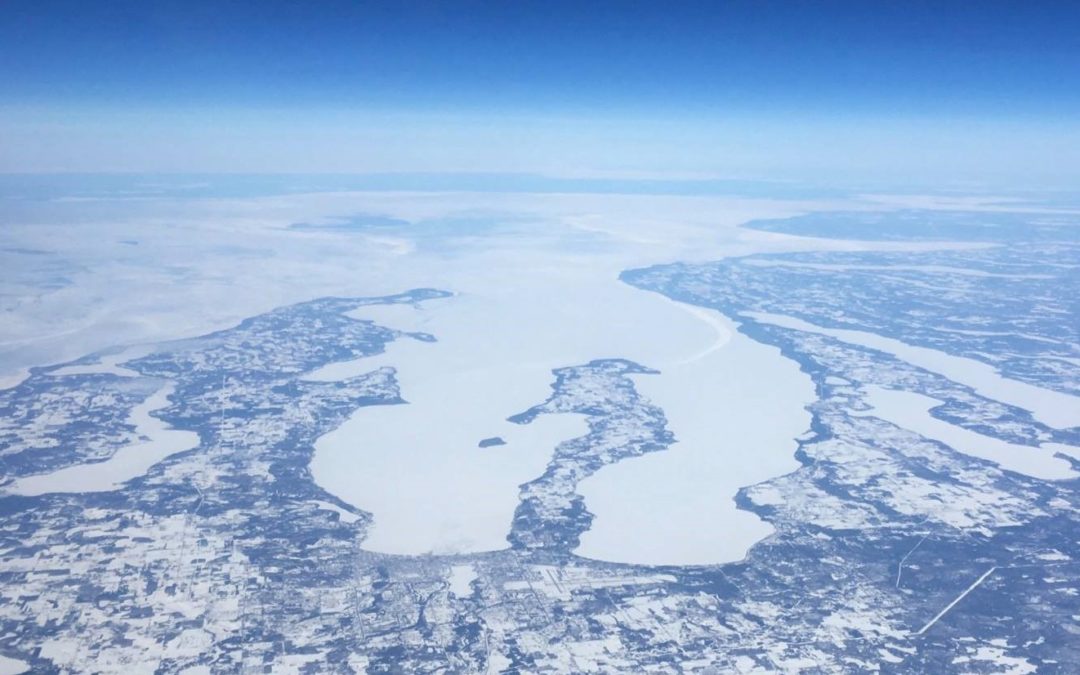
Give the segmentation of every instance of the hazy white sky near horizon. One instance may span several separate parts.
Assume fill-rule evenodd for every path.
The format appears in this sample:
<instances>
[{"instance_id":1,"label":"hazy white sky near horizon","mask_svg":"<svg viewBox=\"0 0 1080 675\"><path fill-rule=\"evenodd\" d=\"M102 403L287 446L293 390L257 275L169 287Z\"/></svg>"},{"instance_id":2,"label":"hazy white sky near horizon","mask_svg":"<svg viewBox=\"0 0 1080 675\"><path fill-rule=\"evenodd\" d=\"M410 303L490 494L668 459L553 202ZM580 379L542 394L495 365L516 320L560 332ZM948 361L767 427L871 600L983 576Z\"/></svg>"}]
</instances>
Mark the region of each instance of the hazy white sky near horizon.
<instances>
[{"instance_id":1,"label":"hazy white sky near horizon","mask_svg":"<svg viewBox=\"0 0 1080 675\"><path fill-rule=\"evenodd\" d=\"M222 107L116 108L94 105L80 107L0 105L0 137L5 138L0 172L331 172L532 172L558 176L600 175L695 176L823 181L938 182L944 187L971 180L1018 187L1067 187L1080 177L1080 126L1068 121L951 117L770 113L765 115L606 111L581 111L561 114L431 110L424 112L353 108L334 109Z\"/></svg>"}]
</instances>

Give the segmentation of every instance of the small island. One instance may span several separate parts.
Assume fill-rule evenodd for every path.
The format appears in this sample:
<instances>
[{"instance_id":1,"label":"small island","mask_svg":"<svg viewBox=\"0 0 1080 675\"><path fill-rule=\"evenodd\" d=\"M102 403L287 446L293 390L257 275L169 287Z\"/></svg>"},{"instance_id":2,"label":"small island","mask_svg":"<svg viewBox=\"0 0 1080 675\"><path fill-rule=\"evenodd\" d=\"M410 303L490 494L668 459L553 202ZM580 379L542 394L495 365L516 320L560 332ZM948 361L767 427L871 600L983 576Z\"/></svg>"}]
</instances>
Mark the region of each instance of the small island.
<instances>
[{"instance_id":1,"label":"small island","mask_svg":"<svg viewBox=\"0 0 1080 675\"><path fill-rule=\"evenodd\" d=\"M506 441L500 437L496 436L494 437L486 438L479 441L478 446L481 448L487 448L489 447L506 445Z\"/></svg>"}]
</instances>

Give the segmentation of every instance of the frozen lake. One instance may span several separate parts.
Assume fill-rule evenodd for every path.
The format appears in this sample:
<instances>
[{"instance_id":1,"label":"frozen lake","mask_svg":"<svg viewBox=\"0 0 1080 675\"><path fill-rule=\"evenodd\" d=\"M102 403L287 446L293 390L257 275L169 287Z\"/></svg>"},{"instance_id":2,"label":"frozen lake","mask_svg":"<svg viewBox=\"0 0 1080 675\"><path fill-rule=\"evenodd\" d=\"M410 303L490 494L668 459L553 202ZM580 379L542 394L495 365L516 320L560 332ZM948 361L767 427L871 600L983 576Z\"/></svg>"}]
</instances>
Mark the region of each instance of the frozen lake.
<instances>
[{"instance_id":1,"label":"frozen lake","mask_svg":"<svg viewBox=\"0 0 1080 675\"><path fill-rule=\"evenodd\" d=\"M169 397L173 392L173 384L167 384L132 410L128 421L135 426L137 432L148 440L120 448L110 459L102 462L75 465L50 473L24 477L16 481L6 489L9 493L30 496L58 492L97 492L115 489L123 482L144 474L153 465L171 455L198 446L199 438L195 432L173 429L149 413L167 406Z\"/></svg>"}]
</instances>

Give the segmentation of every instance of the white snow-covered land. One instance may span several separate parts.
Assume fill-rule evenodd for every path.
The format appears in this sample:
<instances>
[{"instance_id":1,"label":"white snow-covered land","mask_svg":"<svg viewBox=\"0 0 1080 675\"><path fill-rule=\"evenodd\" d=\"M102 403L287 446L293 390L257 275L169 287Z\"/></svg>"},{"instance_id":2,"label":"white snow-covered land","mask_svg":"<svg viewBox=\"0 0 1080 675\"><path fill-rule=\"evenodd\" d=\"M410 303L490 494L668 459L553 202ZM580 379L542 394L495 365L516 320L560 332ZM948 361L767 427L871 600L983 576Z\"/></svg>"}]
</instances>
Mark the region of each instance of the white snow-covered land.
<instances>
[{"instance_id":1,"label":"white snow-covered land","mask_svg":"<svg viewBox=\"0 0 1080 675\"><path fill-rule=\"evenodd\" d=\"M317 295L374 295L423 286L451 290L454 297L417 306L370 306L352 314L396 329L431 333L437 342L398 340L383 355L325 367L307 378L330 381L384 366L394 367L405 405L366 407L319 441L311 469L318 483L345 501L375 515L365 546L387 553L466 553L504 548L520 485L542 474L555 446L588 432L580 415L551 415L523 427L505 419L545 400L556 369L600 358L624 358L661 372L634 379L640 393L663 410L675 442L668 450L608 466L581 482L580 491L595 519L577 551L588 558L635 563L700 564L737 560L772 529L751 512L737 509L733 498L739 489L793 470L796 438L807 431L814 388L795 362L738 332L735 318L632 288L618 280L619 272L634 265L794 250L904 250L928 245L817 240L735 228L744 221L836 206L832 204L737 199L566 195L340 193L184 203L177 217L183 224L151 230L124 221L94 226L115 239L138 234L144 257L116 258L100 242L82 254L89 259L109 258L111 267L148 269L156 258L176 261L177 226L199 231L204 250L191 249L193 237L185 237L183 290L157 275L156 307L149 313L121 289L102 299L99 289L103 272L78 277L62 308L95 292L95 302L80 311L26 316L27 330L45 325L69 338L41 354L73 357L72 348L104 347L114 332L94 317L161 316L157 324L142 319L129 338L160 338L223 326L252 312ZM150 441L103 462L22 479L8 489L21 494L109 488L192 443L154 425L141 406L135 421ZM1063 395L1003 379L985 365L965 363L962 375L1060 426L1072 423L1077 410L1058 401ZM436 237L327 227L359 211L421 223L460 219L463 224ZM910 347L898 356L958 375L951 360ZM96 365L66 367L55 374L123 373L117 352ZM807 329L794 319L754 314L754 320ZM507 444L479 449L480 439L500 436ZM228 215L212 225L204 219L210 209ZM1062 461L1048 457L1047 466L1068 474Z\"/></svg>"},{"instance_id":2,"label":"white snow-covered land","mask_svg":"<svg viewBox=\"0 0 1080 675\"><path fill-rule=\"evenodd\" d=\"M588 672L647 672L671 667L739 672L872 670L883 661L919 673L964 667L1025 669L1072 661L1077 553L1069 538L1075 515L1077 353L1061 278L1075 267L1075 243L1049 239L1011 250L982 241L906 238L870 241L825 238L830 227L874 210L868 236L901 204L864 197L810 201L632 195L324 192L256 197L109 199L46 203L58 225L8 227L0 256L48 256L48 284L24 259L3 282L12 320L0 324L0 500L5 500L0 555L0 670L160 670L182 672L253 668L489 672L512 667ZM904 228L981 204L936 197L933 214L900 214ZM803 237L791 216L825 213ZM782 219L759 230L739 226L758 218Z\"/></svg>"}]
</instances>

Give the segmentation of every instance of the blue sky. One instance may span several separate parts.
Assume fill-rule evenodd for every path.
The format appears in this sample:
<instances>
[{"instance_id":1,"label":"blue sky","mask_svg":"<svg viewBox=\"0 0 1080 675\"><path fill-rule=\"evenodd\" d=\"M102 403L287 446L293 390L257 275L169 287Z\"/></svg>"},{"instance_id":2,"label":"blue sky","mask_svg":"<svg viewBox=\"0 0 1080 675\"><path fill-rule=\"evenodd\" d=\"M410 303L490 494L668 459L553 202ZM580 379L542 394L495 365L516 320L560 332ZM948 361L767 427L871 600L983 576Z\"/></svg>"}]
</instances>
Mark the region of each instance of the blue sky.
<instances>
[{"instance_id":1,"label":"blue sky","mask_svg":"<svg viewBox=\"0 0 1080 675\"><path fill-rule=\"evenodd\" d=\"M918 2L342 2L79 2L8 0L0 5L0 130L8 147L0 170L309 171L509 171L774 176L881 174L884 179L928 171L956 181L1029 176L1067 181L1080 176L1080 11L1074 3Z\"/></svg>"}]
</instances>

